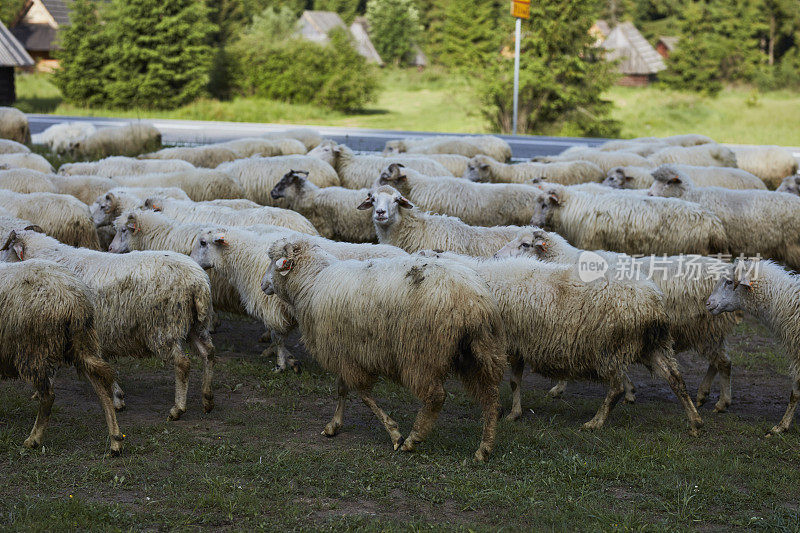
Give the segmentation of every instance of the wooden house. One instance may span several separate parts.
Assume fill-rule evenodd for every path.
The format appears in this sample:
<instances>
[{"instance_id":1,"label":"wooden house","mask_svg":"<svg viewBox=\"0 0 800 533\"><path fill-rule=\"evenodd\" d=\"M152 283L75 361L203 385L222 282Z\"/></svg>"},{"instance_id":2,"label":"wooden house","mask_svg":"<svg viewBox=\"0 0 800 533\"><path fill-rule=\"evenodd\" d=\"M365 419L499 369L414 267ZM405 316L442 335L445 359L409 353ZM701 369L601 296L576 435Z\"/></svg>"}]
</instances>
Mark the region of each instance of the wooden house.
<instances>
[{"instance_id":1,"label":"wooden house","mask_svg":"<svg viewBox=\"0 0 800 533\"><path fill-rule=\"evenodd\" d=\"M606 59L610 61L618 61L618 68L622 76L618 83L622 85L633 86L644 86L655 79L658 73L666 69L663 59L655 49L647 41L631 22L622 22L612 29L600 46L606 50Z\"/></svg>"},{"instance_id":2,"label":"wooden house","mask_svg":"<svg viewBox=\"0 0 800 533\"><path fill-rule=\"evenodd\" d=\"M21 42L25 49L35 61L37 70L50 71L58 67L58 61L53 54L57 47L56 38L59 28L70 25L69 10L64 0L27 0L19 13L10 26L11 33Z\"/></svg>"},{"instance_id":3,"label":"wooden house","mask_svg":"<svg viewBox=\"0 0 800 533\"><path fill-rule=\"evenodd\" d=\"M0 21L0 106L8 106L14 103L16 99L15 80L15 68L22 67L32 67L34 64L34 60L26 51L23 46Z\"/></svg>"}]
</instances>

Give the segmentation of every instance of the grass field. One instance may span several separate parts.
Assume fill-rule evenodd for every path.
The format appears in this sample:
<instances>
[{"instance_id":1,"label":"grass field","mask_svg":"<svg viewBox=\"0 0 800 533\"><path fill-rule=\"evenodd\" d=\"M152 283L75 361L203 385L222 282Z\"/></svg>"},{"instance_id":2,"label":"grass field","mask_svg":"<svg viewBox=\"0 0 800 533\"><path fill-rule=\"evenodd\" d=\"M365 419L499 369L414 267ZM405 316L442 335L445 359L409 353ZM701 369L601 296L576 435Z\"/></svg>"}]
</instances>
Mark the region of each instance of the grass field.
<instances>
[{"instance_id":1,"label":"grass field","mask_svg":"<svg viewBox=\"0 0 800 533\"><path fill-rule=\"evenodd\" d=\"M359 114L344 114L309 105L295 105L254 98L237 98L231 101L202 100L173 111L86 109L62 103L57 89L42 75L23 75L18 78L19 107L26 112L82 115L285 123L409 130L476 133L489 133L488 127L480 115L474 90L465 79L434 69L424 71L387 69L381 72L383 87L378 101ZM747 88L729 88L715 98L660 89L656 87L640 88L614 87L606 96L615 102L614 117L623 123L623 137L660 136L691 132L706 134L721 142L800 146L800 94L786 91L760 93Z\"/></svg>"},{"instance_id":2,"label":"grass field","mask_svg":"<svg viewBox=\"0 0 800 533\"><path fill-rule=\"evenodd\" d=\"M602 431L585 432L579 426L593 415L605 391L596 384L572 384L561 400L547 400L544 393L550 382L526 374L523 399L526 415L517 423L501 421L495 454L486 466L470 462L480 436L479 411L456 382L450 382L444 409L432 436L413 454L394 453L383 427L360 401L350 398L341 434L331 440L319 434L334 409L334 379L297 350L305 369L301 375L273 373L256 340L264 329L251 321L226 318L213 338L219 355L215 383L216 409L206 416L200 406L198 364L191 373L189 409L180 422L165 421L174 390L171 370L151 361L122 360L117 363L128 406L118 417L127 438L122 458L103 456L107 432L91 388L65 369L56 384L56 408L41 451L29 452L20 447L34 420L35 408L30 389L18 382L0 382L0 475L4 480L0 508L0 526L8 530L192 530L202 527L218 529L418 531L575 530L587 531L658 530L800 530L796 475L800 466L800 437L796 426L784 436L765 440L762 433L781 417L790 391L783 352L761 326L749 321L740 325L730 342L734 368L734 402L728 414L712 414L717 389L701 412L706 423L699 438L690 438L683 412L665 384L652 379L644 369L630 369L638 388L636 405L619 405ZM384 382L376 388L375 398L407 433L419 404L403 389ZM701 361L681 356L688 387L695 390L705 368ZM506 410L510 401L507 383L500 390Z\"/></svg>"}]
</instances>

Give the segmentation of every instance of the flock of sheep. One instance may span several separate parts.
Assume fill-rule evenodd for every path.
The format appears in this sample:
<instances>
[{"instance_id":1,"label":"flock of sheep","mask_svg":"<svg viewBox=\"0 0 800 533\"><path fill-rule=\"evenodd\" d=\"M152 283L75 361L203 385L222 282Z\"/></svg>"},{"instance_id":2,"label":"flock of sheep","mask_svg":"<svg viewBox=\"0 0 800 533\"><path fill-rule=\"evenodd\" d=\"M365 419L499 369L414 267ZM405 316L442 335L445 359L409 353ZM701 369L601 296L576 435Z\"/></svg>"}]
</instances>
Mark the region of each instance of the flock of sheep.
<instances>
[{"instance_id":1,"label":"flock of sheep","mask_svg":"<svg viewBox=\"0 0 800 533\"><path fill-rule=\"evenodd\" d=\"M382 422L396 450L412 451L430 432L446 398L443 382L454 373L482 408L483 435L474 459L484 461L492 451L500 409L499 386L507 365L511 369L512 419L520 418L523 368L559 381L549 394L560 395L569 381L594 380L607 384L608 393L587 428L601 428L618 399L636 399L626 368L639 362L667 381L685 410L692 435L703 425L696 407L705 403L717 373L721 379L716 411L725 411L731 403L731 366L725 344L743 309L776 332L792 361L793 388L786 414L769 434L787 431L800 398L800 280L784 268L800 269L800 201L796 161L780 147L728 148L698 134L608 142L596 148L571 148L557 156L512 164L509 144L493 136L390 140L383 154L362 155L304 128L204 146L167 148L133 157L161 143L157 129L145 124L99 130L81 123L59 124L32 139L55 152L95 160L62 165L58 172L26 146L31 140L24 114L0 108L0 113L0 256L0 377L24 379L34 387L40 408L26 447L40 446L53 402L53 378L58 367L69 363L93 385L105 413L112 455L123 449L115 412L124 407L124 392L108 362L119 356L157 357L175 366L175 399L168 416L175 421L186 411L190 349L203 364L202 401L206 413L214 409L212 333L216 310L246 315L262 321L281 370L300 367L286 348L287 335L299 328L306 351L337 378L338 406L322 434L333 437L342 427L346 396L354 391ZM424 404L407 436L372 398L371 389L380 377L401 383ZM694 401L689 396L673 353L693 349L709 365ZM605 266L587 280L581 267L587 256Z\"/></svg>"}]
</instances>

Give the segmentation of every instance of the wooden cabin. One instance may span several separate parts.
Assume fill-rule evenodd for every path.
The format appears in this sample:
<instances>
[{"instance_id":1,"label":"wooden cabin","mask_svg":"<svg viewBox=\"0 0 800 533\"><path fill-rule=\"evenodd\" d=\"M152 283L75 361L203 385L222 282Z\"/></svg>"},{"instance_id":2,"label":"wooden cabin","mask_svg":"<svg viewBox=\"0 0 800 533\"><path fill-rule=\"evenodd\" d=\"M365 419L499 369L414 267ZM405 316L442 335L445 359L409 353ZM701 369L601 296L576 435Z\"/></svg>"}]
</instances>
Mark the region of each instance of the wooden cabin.
<instances>
[{"instance_id":1,"label":"wooden cabin","mask_svg":"<svg viewBox=\"0 0 800 533\"><path fill-rule=\"evenodd\" d=\"M23 46L4 25L0 21L0 106L8 106L16 102L15 74L15 69L22 67L32 67L34 64L34 60L26 51Z\"/></svg>"},{"instance_id":2,"label":"wooden cabin","mask_svg":"<svg viewBox=\"0 0 800 533\"><path fill-rule=\"evenodd\" d=\"M655 79L658 73L666 69L663 59L655 49L647 41L631 22L622 22L613 28L600 46L606 50L606 59L610 61L618 60L618 68L622 76L617 84L628 86L645 86Z\"/></svg>"}]
</instances>

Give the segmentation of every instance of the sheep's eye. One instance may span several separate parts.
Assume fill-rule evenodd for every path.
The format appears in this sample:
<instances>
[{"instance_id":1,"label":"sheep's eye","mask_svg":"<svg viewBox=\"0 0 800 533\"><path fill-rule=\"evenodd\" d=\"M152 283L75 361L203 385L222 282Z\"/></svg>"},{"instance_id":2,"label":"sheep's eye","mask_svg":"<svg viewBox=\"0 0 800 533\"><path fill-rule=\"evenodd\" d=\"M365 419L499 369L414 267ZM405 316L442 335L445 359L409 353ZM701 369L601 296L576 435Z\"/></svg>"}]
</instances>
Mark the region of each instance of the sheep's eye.
<instances>
[{"instance_id":1,"label":"sheep's eye","mask_svg":"<svg viewBox=\"0 0 800 533\"><path fill-rule=\"evenodd\" d=\"M203 247L207 246L207 242L205 240L201 240L200 242L200 246Z\"/></svg>"},{"instance_id":2,"label":"sheep's eye","mask_svg":"<svg viewBox=\"0 0 800 533\"><path fill-rule=\"evenodd\" d=\"M728 286L732 285L732 280L728 279L726 279L725 284Z\"/></svg>"},{"instance_id":3,"label":"sheep's eye","mask_svg":"<svg viewBox=\"0 0 800 533\"><path fill-rule=\"evenodd\" d=\"M529 248L531 246L530 243L524 242L522 242L521 245L524 248Z\"/></svg>"}]
</instances>

